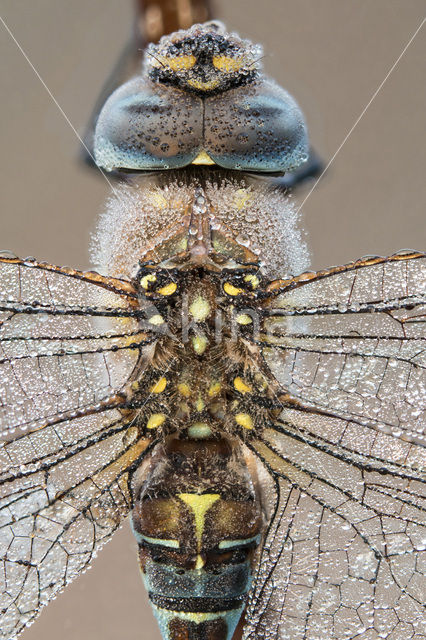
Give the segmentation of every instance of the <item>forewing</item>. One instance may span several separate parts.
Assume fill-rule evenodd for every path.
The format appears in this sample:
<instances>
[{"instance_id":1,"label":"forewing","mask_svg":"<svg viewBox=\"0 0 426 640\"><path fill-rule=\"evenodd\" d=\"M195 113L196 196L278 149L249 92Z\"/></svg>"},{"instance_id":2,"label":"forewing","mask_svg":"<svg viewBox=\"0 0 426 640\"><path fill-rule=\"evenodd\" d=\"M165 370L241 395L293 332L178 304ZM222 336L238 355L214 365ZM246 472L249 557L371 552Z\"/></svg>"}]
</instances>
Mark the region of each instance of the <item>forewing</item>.
<instances>
[{"instance_id":1,"label":"forewing","mask_svg":"<svg viewBox=\"0 0 426 640\"><path fill-rule=\"evenodd\" d=\"M250 445L274 481L269 490L275 507L249 603L245 639L339 639L344 638L423 638L426 632L423 607L426 527L424 471L426 460L421 428L424 424L425 304L425 257L417 254L403 254L386 259L370 259L317 274L309 274L285 283L273 283L270 290L278 293L269 306L261 337L265 361L281 385L283 410L280 418Z\"/></svg>"},{"instance_id":2,"label":"forewing","mask_svg":"<svg viewBox=\"0 0 426 640\"><path fill-rule=\"evenodd\" d=\"M141 330L138 319L135 292L129 283L35 262L0 258L1 310L0 342L1 420L3 440L0 446L0 581L1 638L14 638L62 588L86 568L97 551L116 529L129 510L128 473L142 458L149 442L138 439L137 430L130 425L131 412L123 413L126 385L134 374L142 346L152 338Z\"/></svg>"},{"instance_id":3,"label":"forewing","mask_svg":"<svg viewBox=\"0 0 426 640\"><path fill-rule=\"evenodd\" d=\"M335 420L321 421L321 429L316 434L357 451L365 444L367 453L381 455L387 460L407 464L408 441L419 441L425 423L426 395L425 391L426 341L426 257L419 254L399 254L390 258L365 260L314 275L301 276L283 287L284 291L271 301L263 326L262 342L265 361L284 390L303 405L347 422L344 432L334 428ZM317 421L312 419L312 430ZM326 421L329 433L324 431Z\"/></svg>"}]
</instances>

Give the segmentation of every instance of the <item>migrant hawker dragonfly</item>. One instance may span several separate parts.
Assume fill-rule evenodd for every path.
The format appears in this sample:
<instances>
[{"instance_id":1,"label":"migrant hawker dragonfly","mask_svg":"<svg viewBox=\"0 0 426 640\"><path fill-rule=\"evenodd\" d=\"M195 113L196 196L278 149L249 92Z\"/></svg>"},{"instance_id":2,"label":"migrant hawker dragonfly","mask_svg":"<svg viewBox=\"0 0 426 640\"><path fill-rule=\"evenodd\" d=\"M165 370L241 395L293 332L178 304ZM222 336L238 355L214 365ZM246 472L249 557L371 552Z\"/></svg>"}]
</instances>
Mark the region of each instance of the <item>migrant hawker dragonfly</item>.
<instances>
[{"instance_id":1,"label":"migrant hawker dragonfly","mask_svg":"<svg viewBox=\"0 0 426 640\"><path fill-rule=\"evenodd\" d=\"M19 602L24 620L31 615L31 588L36 572L25 554L39 555L46 599L56 586L52 577L59 566L77 574L91 557L87 544L95 528L100 542L113 531L129 506L128 482L118 483L121 472L132 472L131 497L139 495L139 456L154 432L170 436L168 455L185 455L178 442L195 443L204 456L211 446L215 457L230 457L217 435L223 432L244 442L244 457L259 465L263 517L270 522L246 617L246 637L296 637L302 633L341 637L345 632L365 634L384 623L373 619L373 599L392 578L396 586L412 569L401 596L412 608L394 602L404 629L414 622L417 568L403 562L415 556L397 545L410 542L419 552L415 476L421 469L421 458L414 455L421 441L415 429L420 426L422 314L418 307L424 294L420 254L401 254L387 260L373 259L299 278L268 282L280 270L300 267L303 250L293 257L290 248L300 242L291 214L276 196L246 179L210 174L211 169L191 171L185 183L147 187L144 177L119 193L136 215L141 204L165 226L177 211L187 213L189 234L199 241L186 246L181 228L155 237L131 283L4 257L3 264L9 275L4 343L6 375L11 357L16 359L4 404L15 402L20 388L33 399L13 405L5 427L15 418L20 430L26 420L42 416L39 426L32 422L29 434L19 433L4 445L5 462L16 474L14 499L6 510L9 517L6 561L15 585L25 576L25 595ZM99 250L120 277L134 256L134 219L118 219L123 226L111 251L105 241ZM225 564L240 566L262 532L257 515L245 543L226 532L214 548ZM237 456L212 482L211 492L179 489L179 499L197 514L191 495L211 498L204 514L226 498L220 492L230 474L238 498ZM262 213L262 221L278 228L277 212L281 207L286 240L276 236L273 250L264 240L232 238L233 225L250 236L242 221ZM176 549L176 540L142 532L141 548L161 556L150 561L168 565L170 558L159 546ZM51 504L28 535L28 513L47 499ZM71 518L53 551L50 536L60 518ZM197 551L195 570L210 572L203 552ZM162 592L156 599L161 609L174 610ZM87 405L84 416L72 415L76 401ZM259 272L253 253L269 258ZM399 503L412 510L407 516L394 513ZM100 237L111 229L113 205ZM67 457L75 456L68 480ZM176 324L176 312L191 322ZM363 608L364 622L351 614ZM203 633L224 633L211 625ZM190 347L182 361L181 348L188 342ZM169 407L180 398L179 413ZM110 422L99 423L99 415L110 416ZM173 433L186 434L182 441L174 439ZM94 475L101 462L107 471ZM212 576L217 559L209 558ZM48 446L55 459L44 458ZM147 416L144 407L156 399ZM381 614L391 606L382 600ZM121 463L113 463L114 447ZM38 363L33 374L27 363ZM169 312L174 319L161 323ZM194 379L194 361L199 371Z\"/></svg>"}]
</instances>

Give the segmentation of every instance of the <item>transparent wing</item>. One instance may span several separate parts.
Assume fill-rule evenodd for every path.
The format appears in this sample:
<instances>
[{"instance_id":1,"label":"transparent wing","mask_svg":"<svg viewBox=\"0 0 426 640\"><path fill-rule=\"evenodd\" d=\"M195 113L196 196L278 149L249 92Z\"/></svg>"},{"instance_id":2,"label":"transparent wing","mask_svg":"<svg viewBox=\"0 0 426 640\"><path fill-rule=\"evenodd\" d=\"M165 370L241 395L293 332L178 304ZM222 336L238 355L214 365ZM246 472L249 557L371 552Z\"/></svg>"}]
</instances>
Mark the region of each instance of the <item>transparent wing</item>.
<instances>
[{"instance_id":1,"label":"transparent wing","mask_svg":"<svg viewBox=\"0 0 426 640\"><path fill-rule=\"evenodd\" d=\"M131 412L121 412L126 400L122 390L135 371L142 346L152 338L140 329L137 316L135 292L129 283L44 264L12 258L0 258L0 339L1 423L3 440L0 444L0 606L1 613L0 638L14 638L62 588L86 568L97 551L116 529L130 508L128 473L141 460L148 443L138 438L137 430L130 426Z\"/></svg>"},{"instance_id":2,"label":"transparent wing","mask_svg":"<svg viewBox=\"0 0 426 640\"><path fill-rule=\"evenodd\" d=\"M425 303L425 257L418 254L400 254L387 259L371 259L269 286L277 295L269 304L261 337L266 362L281 385L283 410L279 420L250 445L274 481L268 489L274 512L249 602L245 638L303 640L354 638L421 639L426 633L423 607L426 536L425 448L420 428L424 425Z\"/></svg>"},{"instance_id":3,"label":"transparent wing","mask_svg":"<svg viewBox=\"0 0 426 640\"><path fill-rule=\"evenodd\" d=\"M265 361L284 390L304 406L323 414L348 420L350 424L343 433L333 431L334 420L327 421L329 434L324 432L324 420L311 419L312 429L321 421L320 435L357 451L365 444L367 454L373 454L388 448L385 458L391 460L399 453L400 461L406 463L407 440L419 439L425 423L426 395L426 257L420 254L399 254L386 259L370 259L316 274L307 274L282 287L284 291L276 296L266 313L261 340Z\"/></svg>"},{"instance_id":4,"label":"transparent wing","mask_svg":"<svg viewBox=\"0 0 426 640\"><path fill-rule=\"evenodd\" d=\"M142 332L137 318L135 294L130 284L93 274L57 268L50 265L4 258L0 262L0 431L12 431L17 428L35 429L47 419L62 412L80 410L115 392L130 378L138 360L141 346L151 339L147 333Z\"/></svg>"}]
</instances>

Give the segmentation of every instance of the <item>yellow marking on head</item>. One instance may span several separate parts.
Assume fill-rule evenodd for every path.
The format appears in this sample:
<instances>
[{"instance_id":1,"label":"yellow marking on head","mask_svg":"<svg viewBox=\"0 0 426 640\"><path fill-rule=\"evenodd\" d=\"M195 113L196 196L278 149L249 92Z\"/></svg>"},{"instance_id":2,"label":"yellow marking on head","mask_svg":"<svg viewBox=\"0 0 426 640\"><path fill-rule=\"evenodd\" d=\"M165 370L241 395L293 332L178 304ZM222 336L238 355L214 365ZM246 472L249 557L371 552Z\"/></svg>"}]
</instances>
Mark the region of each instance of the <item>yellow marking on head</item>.
<instances>
[{"instance_id":1,"label":"yellow marking on head","mask_svg":"<svg viewBox=\"0 0 426 640\"><path fill-rule=\"evenodd\" d=\"M149 285L149 283L154 282L158 279L157 278L155 274L147 274L141 278L140 283L141 287L145 289L148 289Z\"/></svg>"},{"instance_id":2,"label":"yellow marking on head","mask_svg":"<svg viewBox=\"0 0 426 640\"><path fill-rule=\"evenodd\" d=\"M252 392L252 388L250 385L246 384L242 378L238 376L234 380L234 385L235 389L241 393L250 393Z\"/></svg>"},{"instance_id":3,"label":"yellow marking on head","mask_svg":"<svg viewBox=\"0 0 426 640\"><path fill-rule=\"evenodd\" d=\"M195 526L195 531L198 549L200 552L205 524L205 515L215 502L221 498L220 494L189 494L184 493L178 494L178 498L188 505L194 514Z\"/></svg>"},{"instance_id":4,"label":"yellow marking on head","mask_svg":"<svg viewBox=\"0 0 426 640\"><path fill-rule=\"evenodd\" d=\"M209 397L214 397L219 394L219 393L221 390L221 383L217 382L215 382L211 384L208 390L208 393Z\"/></svg>"},{"instance_id":5,"label":"yellow marking on head","mask_svg":"<svg viewBox=\"0 0 426 640\"><path fill-rule=\"evenodd\" d=\"M191 68L195 65L196 61L196 57L192 55L180 55L182 56L170 57L165 56L162 60L164 64L174 71L179 71L186 70Z\"/></svg>"},{"instance_id":6,"label":"yellow marking on head","mask_svg":"<svg viewBox=\"0 0 426 640\"><path fill-rule=\"evenodd\" d=\"M207 151L202 150L192 162L192 164L197 165L212 165L216 164L212 158L205 152Z\"/></svg>"},{"instance_id":7,"label":"yellow marking on head","mask_svg":"<svg viewBox=\"0 0 426 640\"><path fill-rule=\"evenodd\" d=\"M183 397L188 398L189 398L191 394L191 390L188 384L186 383L179 383L177 386L177 388L179 392Z\"/></svg>"},{"instance_id":8,"label":"yellow marking on head","mask_svg":"<svg viewBox=\"0 0 426 640\"><path fill-rule=\"evenodd\" d=\"M152 393L158 394L163 392L166 387L167 383L167 379L165 377L161 377L154 385L152 385L149 391Z\"/></svg>"},{"instance_id":9,"label":"yellow marking on head","mask_svg":"<svg viewBox=\"0 0 426 640\"><path fill-rule=\"evenodd\" d=\"M223 287L226 294L233 296L236 296L242 293L243 293L243 289L238 287L236 287L229 282L226 282Z\"/></svg>"},{"instance_id":10,"label":"yellow marking on head","mask_svg":"<svg viewBox=\"0 0 426 640\"><path fill-rule=\"evenodd\" d=\"M239 314L236 318L237 323L243 325L247 325L252 323L252 319L250 315L246 314Z\"/></svg>"},{"instance_id":11,"label":"yellow marking on head","mask_svg":"<svg viewBox=\"0 0 426 640\"><path fill-rule=\"evenodd\" d=\"M253 429L253 421L250 415L246 413L239 413L235 415L235 419L238 425L239 425L246 429Z\"/></svg>"},{"instance_id":12,"label":"yellow marking on head","mask_svg":"<svg viewBox=\"0 0 426 640\"><path fill-rule=\"evenodd\" d=\"M212 60L214 67L219 70L223 72L230 73L239 71L245 63L245 59L243 55L235 58L228 56L221 55L223 56L214 56Z\"/></svg>"},{"instance_id":13,"label":"yellow marking on head","mask_svg":"<svg viewBox=\"0 0 426 640\"><path fill-rule=\"evenodd\" d=\"M259 277L253 274L249 274L244 277L244 281L247 282L248 282L252 285L253 289L257 288L260 282Z\"/></svg>"},{"instance_id":14,"label":"yellow marking on head","mask_svg":"<svg viewBox=\"0 0 426 640\"><path fill-rule=\"evenodd\" d=\"M131 389L135 391L139 389L139 382L137 381L135 381L131 383Z\"/></svg>"},{"instance_id":15,"label":"yellow marking on head","mask_svg":"<svg viewBox=\"0 0 426 640\"><path fill-rule=\"evenodd\" d=\"M238 189L235 194L234 199L234 204L237 208L240 212L244 207L252 201L253 197L251 192L245 189Z\"/></svg>"},{"instance_id":16,"label":"yellow marking on head","mask_svg":"<svg viewBox=\"0 0 426 640\"><path fill-rule=\"evenodd\" d=\"M196 571L198 569L202 569L205 565L206 561L202 557L202 556L198 554L197 557L195 567Z\"/></svg>"},{"instance_id":17,"label":"yellow marking on head","mask_svg":"<svg viewBox=\"0 0 426 640\"><path fill-rule=\"evenodd\" d=\"M205 407L205 404L201 397L199 396L195 404L195 409L196 407L197 412L202 412Z\"/></svg>"},{"instance_id":18,"label":"yellow marking on head","mask_svg":"<svg viewBox=\"0 0 426 640\"><path fill-rule=\"evenodd\" d=\"M196 336L192 338L192 342L193 348L197 355L202 355L205 351L208 345L208 341L206 337L202 335L200 336Z\"/></svg>"},{"instance_id":19,"label":"yellow marking on head","mask_svg":"<svg viewBox=\"0 0 426 640\"><path fill-rule=\"evenodd\" d=\"M157 290L156 292L164 296L169 296L173 294L177 289L177 285L175 282L171 282L166 285L158 289Z\"/></svg>"},{"instance_id":20,"label":"yellow marking on head","mask_svg":"<svg viewBox=\"0 0 426 640\"><path fill-rule=\"evenodd\" d=\"M192 87L199 90L203 91L207 91L215 89L220 83L220 79L219 78L204 82L196 79L189 78L187 80L187 84Z\"/></svg>"},{"instance_id":21,"label":"yellow marking on head","mask_svg":"<svg viewBox=\"0 0 426 640\"><path fill-rule=\"evenodd\" d=\"M149 323L158 326L156 325L160 325L164 323L164 320L161 315L157 314L156 314L149 319Z\"/></svg>"},{"instance_id":22,"label":"yellow marking on head","mask_svg":"<svg viewBox=\"0 0 426 640\"><path fill-rule=\"evenodd\" d=\"M209 302L205 298L201 296L197 296L194 301L190 304L189 310L196 322L201 322L205 320L208 316L211 310Z\"/></svg>"},{"instance_id":23,"label":"yellow marking on head","mask_svg":"<svg viewBox=\"0 0 426 640\"><path fill-rule=\"evenodd\" d=\"M166 418L165 414L159 413L155 413L150 416L146 425L147 429L153 429L157 428L163 424L166 419Z\"/></svg>"},{"instance_id":24,"label":"yellow marking on head","mask_svg":"<svg viewBox=\"0 0 426 640\"><path fill-rule=\"evenodd\" d=\"M207 423L200 422L196 422L188 428L188 437L195 439L204 439L209 437L212 435L212 431L210 427Z\"/></svg>"}]
</instances>

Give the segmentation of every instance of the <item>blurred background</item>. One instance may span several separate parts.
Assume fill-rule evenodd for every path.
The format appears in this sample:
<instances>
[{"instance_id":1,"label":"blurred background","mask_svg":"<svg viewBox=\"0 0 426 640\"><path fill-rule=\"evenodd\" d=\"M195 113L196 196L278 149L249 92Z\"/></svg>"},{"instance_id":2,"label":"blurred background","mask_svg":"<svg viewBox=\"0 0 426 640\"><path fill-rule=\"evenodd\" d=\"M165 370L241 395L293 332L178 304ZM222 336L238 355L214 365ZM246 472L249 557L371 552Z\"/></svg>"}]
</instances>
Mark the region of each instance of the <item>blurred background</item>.
<instances>
[{"instance_id":1,"label":"blurred background","mask_svg":"<svg viewBox=\"0 0 426 640\"><path fill-rule=\"evenodd\" d=\"M329 168L327 174L303 204L303 222L313 254L314 269L350 261L366 254L390 254L402 248L425 249L426 143L424 115L426 111L426 25L419 32ZM377 0L373 3L360 0L234 0L227 2L215 0L216 17L226 22L229 28L265 45L265 70L296 97L306 116L313 144L326 163L333 156L424 18L425 0ZM110 188L102 177L79 162L80 142L9 34L0 23L1 145L1 246L23 257L29 255L58 264L88 268L88 239ZM2 0L2 17L77 131L82 135L99 92L131 32L132 0L19 0ZM87 573L46 609L37 623L24 636L25 640L81 640L159 638L138 573L135 544L126 523ZM308 185L293 196L301 203L313 185Z\"/></svg>"}]
</instances>

